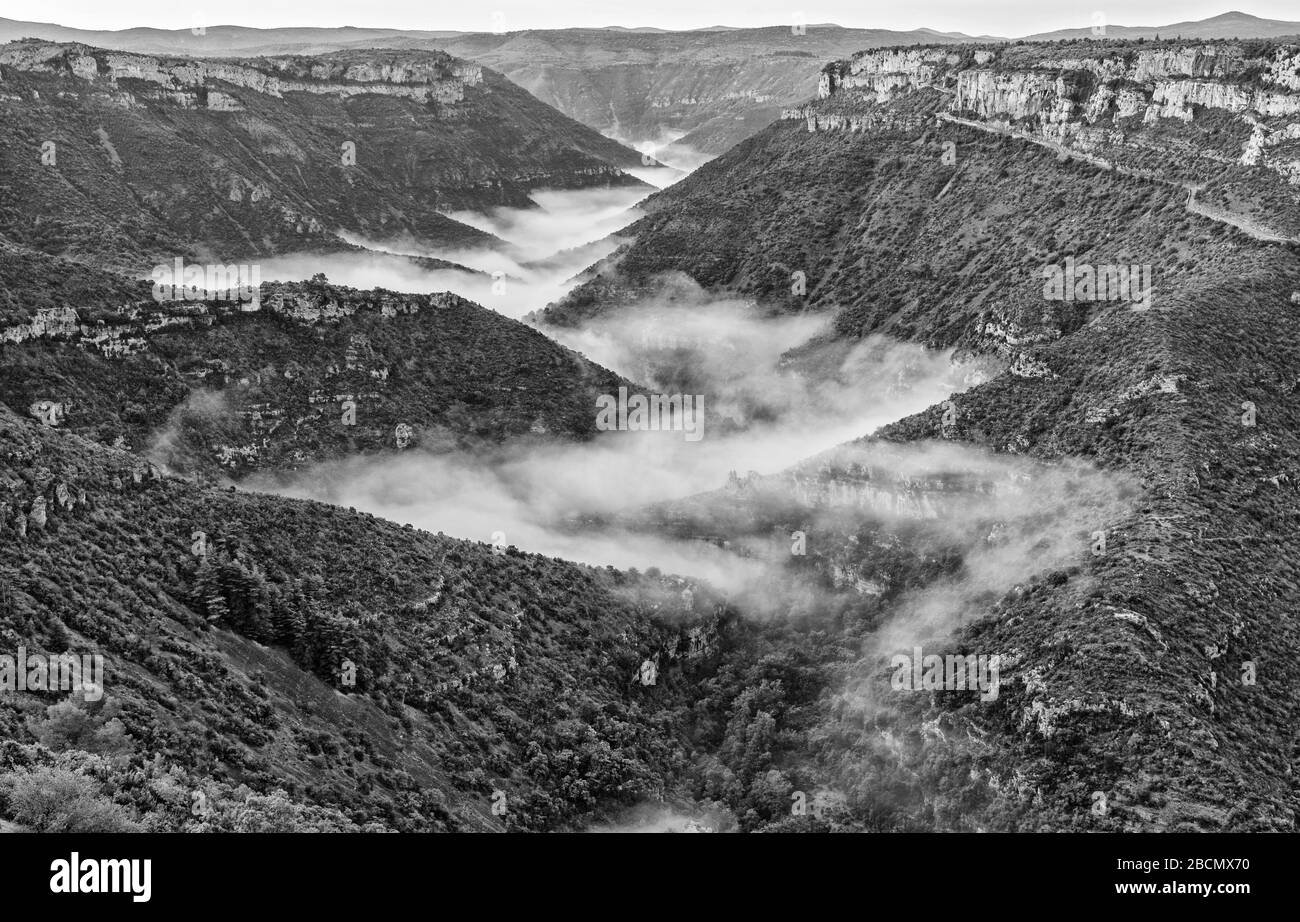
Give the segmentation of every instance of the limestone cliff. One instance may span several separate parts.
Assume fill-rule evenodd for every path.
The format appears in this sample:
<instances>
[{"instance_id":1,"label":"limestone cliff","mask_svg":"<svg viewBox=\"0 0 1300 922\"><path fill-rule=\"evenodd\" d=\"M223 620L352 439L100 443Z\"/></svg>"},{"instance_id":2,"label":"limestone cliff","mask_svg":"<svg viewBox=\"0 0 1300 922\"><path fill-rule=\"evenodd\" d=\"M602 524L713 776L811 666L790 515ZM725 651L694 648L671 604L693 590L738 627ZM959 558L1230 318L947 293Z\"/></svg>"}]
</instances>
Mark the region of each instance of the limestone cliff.
<instances>
[{"instance_id":1,"label":"limestone cliff","mask_svg":"<svg viewBox=\"0 0 1300 922\"><path fill-rule=\"evenodd\" d=\"M1266 171L1289 187L1300 187L1300 46L1273 43L1141 44L1099 41L1083 44L1004 45L962 48L958 53L947 47L870 51L827 65L821 73L817 104L782 112L784 118L807 120L810 130L864 129L898 113L876 111L909 91L939 93L945 99L940 116L1049 144L1114 168L1196 187L1220 185L1221 200L1248 198L1262 212L1277 208L1278 192L1242 195L1242 187L1268 180L1259 173ZM1295 206L1299 193L1282 193L1281 200ZM1295 214L1280 221L1294 232Z\"/></svg>"},{"instance_id":2,"label":"limestone cliff","mask_svg":"<svg viewBox=\"0 0 1300 922\"><path fill-rule=\"evenodd\" d=\"M464 87L482 84L482 68L452 59L408 62L321 62L298 58L271 58L249 64L199 59L171 59L137 54L104 52L81 46L21 43L0 47L0 64L22 71L56 74L68 72L84 81L104 81L125 91L132 79L160 87L159 95L196 108L209 93L215 92L217 108L227 112L242 108L228 95L213 89L223 83L279 98L292 91L346 97L364 94L388 95L449 104L462 100ZM209 109L214 100L205 99Z\"/></svg>"}]
</instances>

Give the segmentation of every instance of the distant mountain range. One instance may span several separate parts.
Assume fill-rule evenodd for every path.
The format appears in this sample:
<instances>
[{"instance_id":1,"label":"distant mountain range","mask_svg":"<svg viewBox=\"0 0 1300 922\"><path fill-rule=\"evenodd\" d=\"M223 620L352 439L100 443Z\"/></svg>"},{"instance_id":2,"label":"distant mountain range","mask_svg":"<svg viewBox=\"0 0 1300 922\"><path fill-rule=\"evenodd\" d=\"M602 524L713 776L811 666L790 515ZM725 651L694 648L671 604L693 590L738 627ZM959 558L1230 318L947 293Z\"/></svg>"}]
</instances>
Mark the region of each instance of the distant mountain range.
<instances>
[{"instance_id":1,"label":"distant mountain range","mask_svg":"<svg viewBox=\"0 0 1300 922\"><path fill-rule=\"evenodd\" d=\"M796 35L789 26L719 32L682 32L651 35L589 30L531 31L500 35L480 34L437 40L437 47L497 69L546 103L608 135L640 144L651 143L667 159L719 153L776 118L782 108L815 94L817 63L867 48L928 41L959 41L926 33L815 27Z\"/></svg>"},{"instance_id":2,"label":"distant mountain range","mask_svg":"<svg viewBox=\"0 0 1300 922\"><path fill-rule=\"evenodd\" d=\"M271 46L302 45L342 48L361 42L384 42L396 39L447 39L482 33L447 30L426 30L344 27L295 27L261 28L227 25L196 26L192 29L165 29L138 27L119 30L82 29L50 23L16 20L0 17L0 42L26 37L100 45L109 48L144 52L201 54L258 53ZM1236 10L1204 19L1152 26L1107 25L1105 33L1113 37L1150 38L1158 34L1166 38L1265 38L1300 34L1300 22L1266 19ZM690 30L672 30L646 26L573 27L555 30L525 30L532 32L565 33L615 33L665 36L765 31L770 28L790 30L787 24L764 27L718 25ZM1052 40L1089 37L1096 34L1091 26L1017 36L968 35L964 33L926 28L894 32L898 36L922 35L934 38L977 41L1004 40ZM809 23L807 30L877 33L889 31L825 23Z\"/></svg>"},{"instance_id":3,"label":"distant mountain range","mask_svg":"<svg viewBox=\"0 0 1300 922\"><path fill-rule=\"evenodd\" d=\"M1151 39L1156 38L1189 40L1275 38L1300 35L1300 22L1265 19L1237 11L1231 11L1202 20L1181 22L1158 26L1126 26L1115 24L1105 24L1104 36L1112 38L1135 39ZM1097 32L1091 27L1060 30L1026 36L1026 40L1042 41L1097 37Z\"/></svg>"},{"instance_id":4,"label":"distant mountain range","mask_svg":"<svg viewBox=\"0 0 1300 922\"><path fill-rule=\"evenodd\" d=\"M357 43L378 43L395 38L443 38L463 34L455 31L431 31L344 27L323 28L297 27L266 29L226 25L174 30L140 27L121 30L96 30L72 28L50 23L17 21L0 17L0 42L24 38L37 38L58 42L74 42L118 50L158 54L190 54L221 55L246 52L255 48L302 46L326 44L338 49Z\"/></svg>"}]
</instances>

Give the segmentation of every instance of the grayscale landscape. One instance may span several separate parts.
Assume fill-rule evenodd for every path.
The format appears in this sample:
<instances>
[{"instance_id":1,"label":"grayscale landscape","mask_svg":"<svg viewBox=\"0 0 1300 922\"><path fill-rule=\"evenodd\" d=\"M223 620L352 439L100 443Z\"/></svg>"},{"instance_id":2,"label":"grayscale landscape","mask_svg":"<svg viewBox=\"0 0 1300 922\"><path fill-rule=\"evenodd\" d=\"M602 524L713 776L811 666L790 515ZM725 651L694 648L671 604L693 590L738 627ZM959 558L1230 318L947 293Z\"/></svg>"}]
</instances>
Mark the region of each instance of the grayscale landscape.
<instances>
[{"instance_id":1,"label":"grayscale landscape","mask_svg":"<svg viewBox=\"0 0 1300 922\"><path fill-rule=\"evenodd\" d=\"M302 4L258 25L178 25L141 5L49 23L0 18L0 827L9 832L1295 832L1300 795L1300 22L1236 11L1205 17L1161 3L1086 17L1050 2L1038 16L927 6L829 21L714 7L697 24L629 4L545 14L423 10L418 21L358 10L350 27L327 25Z\"/></svg>"}]
</instances>

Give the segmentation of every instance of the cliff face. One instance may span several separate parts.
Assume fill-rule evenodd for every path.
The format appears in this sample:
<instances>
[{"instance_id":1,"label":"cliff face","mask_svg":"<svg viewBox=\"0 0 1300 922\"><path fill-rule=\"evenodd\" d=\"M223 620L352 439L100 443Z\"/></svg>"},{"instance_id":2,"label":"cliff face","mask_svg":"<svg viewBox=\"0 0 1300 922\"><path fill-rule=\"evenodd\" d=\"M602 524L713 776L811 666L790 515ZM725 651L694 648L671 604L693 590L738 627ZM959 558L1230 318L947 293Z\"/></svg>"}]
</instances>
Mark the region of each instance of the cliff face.
<instances>
[{"instance_id":1,"label":"cliff face","mask_svg":"<svg viewBox=\"0 0 1300 922\"><path fill-rule=\"evenodd\" d=\"M59 74L69 70L74 76L89 81L105 80L119 89L123 80L137 80L157 85L167 98L197 108L210 84L218 82L279 98L292 91L346 97L364 94L394 96L451 104L463 100L465 87L482 84L482 70L477 66L447 59L418 62L320 62L290 58L270 58L252 65L217 61L170 59L123 53L96 54L89 48L68 53L62 45L20 44L0 47L0 63L20 71ZM231 98L220 93L222 101Z\"/></svg>"},{"instance_id":2,"label":"cliff face","mask_svg":"<svg viewBox=\"0 0 1300 922\"><path fill-rule=\"evenodd\" d=\"M825 66L820 78L818 99L834 99L852 108L853 99L885 105L903 93L928 90L940 92L946 100L939 114L1055 145L1118 169L1136 171L1175 183L1206 187L1202 198L1244 206L1247 216L1291 235L1300 230L1296 196L1262 188L1256 170L1269 170L1291 187L1300 186L1300 47L1223 42L1149 47L1097 42L1080 49L1075 45L993 46L955 53L945 48L868 52ZM842 116L839 126L816 106L784 111L784 117L807 119L814 128L855 127L852 115Z\"/></svg>"},{"instance_id":3,"label":"cliff face","mask_svg":"<svg viewBox=\"0 0 1300 922\"><path fill-rule=\"evenodd\" d=\"M530 190L640 184L622 169L641 165L640 155L555 112L498 74L438 51L375 51L239 60L169 58L39 42L16 42L0 48L0 236L46 252L90 258L107 267L137 272L177 256L209 252L224 260L293 251L337 249L339 230L369 239L416 239L438 246L488 243L484 233L446 217L445 211L507 205L528 207Z\"/></svg>"}]
</instances>

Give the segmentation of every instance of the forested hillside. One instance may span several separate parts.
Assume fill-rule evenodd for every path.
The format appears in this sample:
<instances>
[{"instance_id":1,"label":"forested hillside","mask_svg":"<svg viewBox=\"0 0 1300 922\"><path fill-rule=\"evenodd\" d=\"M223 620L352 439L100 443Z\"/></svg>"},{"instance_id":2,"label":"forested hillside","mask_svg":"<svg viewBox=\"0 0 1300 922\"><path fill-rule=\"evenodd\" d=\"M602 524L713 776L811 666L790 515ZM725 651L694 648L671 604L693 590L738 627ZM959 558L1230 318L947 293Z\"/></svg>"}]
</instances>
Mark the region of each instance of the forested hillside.
<instances>
[{"instance_id":1,"label":"forested hillside","mask_svg":"<svg viewBox=\"0 0 1300 922\"><path fill-rule=\"evenodd\" d=\"M288 472L343 455L493 445L511 437L579 439L594 435L594 398L628 383L518 322L452 294L412 295L380 290L365 292L329 284L323 279L261 285L259 305L210 300L154 300L150 285L15 248L0 249L0 277L11 296L0 326L0 399L16 412L99 441L140 451L175 471L241 477L255 470Z\"/></svg>"},{"instance_id":2,"label":"forested hillside","mask_svg":"<svg viewBox=\"0 0 1300 922\"><path fill-rule=\"evenodd\" d=\"M369 239L411 239L427 245L482 245L492 238L445 216L447 210L527 204L531 189L639 184L621 168L641 165L641 156L558 113L490 70L436 51L342 52L330 55L199 61L32 41L0 45L0 222L0 235L50 254L91 258L100 266L143 272L178 255L227 261L288 252L341 248L340 230Z\"/></svg>"},{"instance_id":3,"label":"forested hillside","mask_svg":"<svg viewBox=\"0 0 1300 922\"><path fill-rule=\"evenodd\" d=\"M101 701L55 692L4 696L0 703L6 791L35 776L48 802L73 814L61 820L31 796L1 798L9 818L36 828L138 826L151 829L436 829L555 828L660 794L688 759L673 713L693 692L697 672L710 670L733 618L717 594L677 579L604 571L411 530L343 508L204 488L167 476L138 457L29 423L0 408L0 546L4 547L3 626L6 650L103 655L105 668ZM637 678L647 659L658 664L653 685Z\"/></svg>"}]
</instances>

